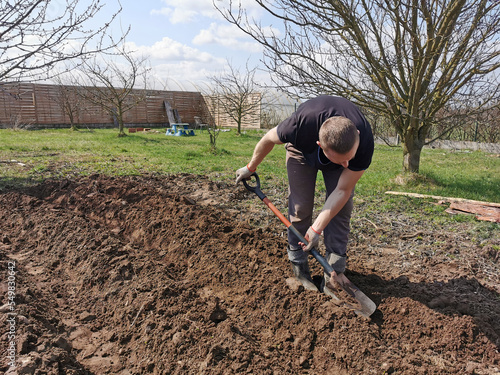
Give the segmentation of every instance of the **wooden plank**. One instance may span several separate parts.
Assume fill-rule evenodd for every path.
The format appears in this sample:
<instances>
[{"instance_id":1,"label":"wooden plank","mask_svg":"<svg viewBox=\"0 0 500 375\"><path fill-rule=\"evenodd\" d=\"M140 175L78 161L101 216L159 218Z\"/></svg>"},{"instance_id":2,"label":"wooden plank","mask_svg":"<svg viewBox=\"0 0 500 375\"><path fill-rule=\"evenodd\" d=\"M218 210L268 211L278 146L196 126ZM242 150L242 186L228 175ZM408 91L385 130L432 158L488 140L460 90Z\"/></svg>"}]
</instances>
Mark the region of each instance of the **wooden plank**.
<instances>
[{"instance_id":1,"label":"wooden plank","mask_svg":"<svg viewBox=\"0 0 500 375\"><path fill-rule=\"evenodd\" d=\"M176 123L176 121L175 117L171 104L168 102L170 101L165 100L164 102L165 110L168 118L169 124Z\"/></svg>"},{"instance_id":2,"label":"wooden plank","mask_svg":"<svg viewBox=\"0 0 500 375\"><path fill-rule=\"evenodd\" d=\"M447 197L432 195L428 195L415 193L405 192L390 191L386 191L385 194L405 196L416 198L431 199L440 200L448 202L461 202L481 205L493 207L500 207L500 203L480 201L461 198Z\"/></svg>"},{"instance_id":3,"label":"wooden plank","mask_svg":"<svg viewBox=\"0 0 500 375\"><path fill-rule=\"evenodd\" d=\"M496 207L487 206L482 204L476 204L465 202L451 202L449 209L456 213L458 211L468 213L475 214L477 219L495 222L500 222L500 208Z\"/></svg>"}]
</instances>

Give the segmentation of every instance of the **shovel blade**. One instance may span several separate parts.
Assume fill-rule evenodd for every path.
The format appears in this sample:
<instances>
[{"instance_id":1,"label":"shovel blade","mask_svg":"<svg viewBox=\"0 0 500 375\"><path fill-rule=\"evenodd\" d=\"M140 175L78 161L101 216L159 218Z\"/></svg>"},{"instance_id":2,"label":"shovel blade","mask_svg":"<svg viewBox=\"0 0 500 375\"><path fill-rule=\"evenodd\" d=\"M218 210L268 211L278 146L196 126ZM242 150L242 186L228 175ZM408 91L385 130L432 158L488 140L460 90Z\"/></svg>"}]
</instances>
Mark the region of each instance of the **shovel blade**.
<instances>
[{"instance_id":1,"label":"shovel blade","mask_svg":"<svg viewBox=\"0 0 500 375\"><path fill-rule=\"evenodd\" d=\"M332 272L329 282L326 286L330 291L330 293L335 295L336 299L332 297L334 299L334 303L343 305L353 310L357 315L369 318L376 310L376 304L348 279L343 273L339 274Z\"/></svg>"}]
</instances>

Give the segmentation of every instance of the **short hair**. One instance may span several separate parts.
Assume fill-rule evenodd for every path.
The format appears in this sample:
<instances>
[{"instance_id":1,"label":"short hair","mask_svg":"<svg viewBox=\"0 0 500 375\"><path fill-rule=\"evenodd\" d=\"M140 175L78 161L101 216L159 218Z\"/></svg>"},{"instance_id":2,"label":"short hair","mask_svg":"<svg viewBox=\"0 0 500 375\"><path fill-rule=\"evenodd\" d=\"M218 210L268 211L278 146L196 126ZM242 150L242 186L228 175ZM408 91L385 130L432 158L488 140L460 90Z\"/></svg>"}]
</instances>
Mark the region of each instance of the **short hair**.
<instances>
[{"instance_id":1,"label":"short hair","mask_svg":"<svg viewBox=\"0 0 500 375\"><path fill-rule=\"evenodd\" d=\"M342 116L335 116L327 119L322 125L319 131L319 140L322 146L340 154L347 154L354 146L359 139L359 134L357 129L353 122L347 118Z\"/></svg>"}]
</instances>

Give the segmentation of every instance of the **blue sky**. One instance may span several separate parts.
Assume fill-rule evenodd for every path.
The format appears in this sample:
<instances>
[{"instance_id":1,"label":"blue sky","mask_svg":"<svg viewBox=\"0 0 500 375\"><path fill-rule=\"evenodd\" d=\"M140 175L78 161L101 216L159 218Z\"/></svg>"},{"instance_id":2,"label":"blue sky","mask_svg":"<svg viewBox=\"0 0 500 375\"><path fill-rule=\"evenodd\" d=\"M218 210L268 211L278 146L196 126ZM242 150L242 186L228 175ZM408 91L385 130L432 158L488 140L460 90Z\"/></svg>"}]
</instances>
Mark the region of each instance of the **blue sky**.
<instances>
[{"instance_id":1,"label":"blue sky","mask_svg":"<svg viewBox=\"0 0 500 375\"><path fill-rule=\"evenodd\" d=\"M213 6L212 0L121 0L123 10L113 25L113 34L119 35L121 28L125 29L130 25L131 29L126 40L130 48L145 56L149 57L153 72L160 86L165 83L169 89L176 90L180 89L189 90L194 86L203 85L208 75L223 71L228 59L235 68L244 68L248 59L250 67L257 66L262 55L262 47L225 20ZM240 0L251 15L261 20L266 19L262 9L251 0ZM108 19L117 5L117 0L107 2L100 15L104 21ZM259 73L259 80L266 80L269 74ZM228 0L217 0L221 5ZM100 22L100 18L93 21Z\"/></svg>"}]
</instances>

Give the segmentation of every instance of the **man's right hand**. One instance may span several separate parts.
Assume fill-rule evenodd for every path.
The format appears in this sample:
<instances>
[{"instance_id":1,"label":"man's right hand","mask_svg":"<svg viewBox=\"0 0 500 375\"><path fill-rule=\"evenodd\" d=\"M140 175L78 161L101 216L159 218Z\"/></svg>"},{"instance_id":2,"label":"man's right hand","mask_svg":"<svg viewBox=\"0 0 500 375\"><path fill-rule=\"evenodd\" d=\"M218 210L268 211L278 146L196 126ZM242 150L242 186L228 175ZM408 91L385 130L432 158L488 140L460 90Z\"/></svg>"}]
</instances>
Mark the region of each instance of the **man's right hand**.
<instances>
[{"instance_id":1,"label":"man's right hand","mask_svg":"<svg viewBox=\"0 0 500 375\"><path fill-rule=\"evenodd\" d=\"M248 179L254 172L250 171L250 169L246 166L242 168L241 168L236 171L236 185L244 179Z\"/></svg>"}]
</instances>

